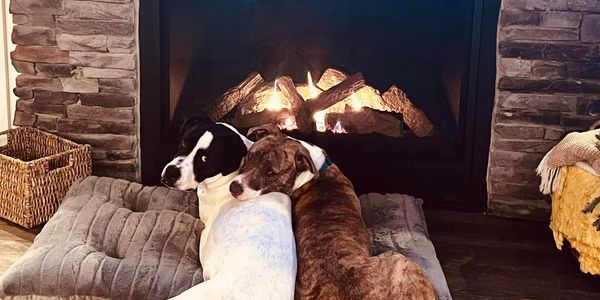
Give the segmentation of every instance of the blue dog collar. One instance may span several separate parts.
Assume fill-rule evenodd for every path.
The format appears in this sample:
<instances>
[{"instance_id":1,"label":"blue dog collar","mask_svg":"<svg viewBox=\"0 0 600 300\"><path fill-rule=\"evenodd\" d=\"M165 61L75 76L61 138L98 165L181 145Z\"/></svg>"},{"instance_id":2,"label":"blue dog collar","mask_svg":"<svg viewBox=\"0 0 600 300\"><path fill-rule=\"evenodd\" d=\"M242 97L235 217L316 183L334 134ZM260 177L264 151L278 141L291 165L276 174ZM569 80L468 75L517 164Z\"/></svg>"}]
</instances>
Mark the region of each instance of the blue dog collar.
<instances>
[{"instance_id":1,"label":"blue dog collar","mask_svg":"<svg viewBox=\"0 0 600 300\"><path fill-rule=\"evenodd\" d=\"M323 174L333 163L331 159L326 155L325 157L325 161L321 167L320 166L319 173Z\"/></svg>"}]
</instances>

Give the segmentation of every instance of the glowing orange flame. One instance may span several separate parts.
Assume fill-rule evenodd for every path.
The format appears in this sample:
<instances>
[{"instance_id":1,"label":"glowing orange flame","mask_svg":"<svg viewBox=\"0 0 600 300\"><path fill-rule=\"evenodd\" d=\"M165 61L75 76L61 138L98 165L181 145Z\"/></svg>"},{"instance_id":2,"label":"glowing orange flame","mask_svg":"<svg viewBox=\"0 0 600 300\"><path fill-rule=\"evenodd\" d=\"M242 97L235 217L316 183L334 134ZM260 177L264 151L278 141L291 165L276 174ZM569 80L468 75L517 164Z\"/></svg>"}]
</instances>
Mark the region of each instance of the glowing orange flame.
<instances>
[{"instance_id":1,"label":"glowing orange flame","mask_svg":"<svg viewBox=\"0 0 600 300\"><path fill-rule=\"evenodd\" d=\"M362 105L359 99L354 92L351 96L350 102L349 104L353 109L355 111L359 111L362 109Z\"/></svg>"},{"instance_id":2,"label":"glowing orange flame","mask_svg":"<svg viewBox=\"0 0 600 300\"><path fill-rule=\"evenodd\" d=\"M314 114L313 117L315 121L316 126L316 130L320 132L324 132L328 129L327 128L325 121L326 111L319 111ZM307 73L307 79L310 96L310 100L318 96L320 92L315 85L312 78L310 71L308 72Z\"/></svg>"},{"instance_id":3,"label":"glowing orange flame","mask_svg":"<svg viewBox=\"0 0 600 300\"><path fill-rule=\"evenodd\" d=\"M307 79L309 88L310 96L311 99L316 97L319 95L319 91L313 82L313 80L310 72L311 71L307 72Z\"/></svg>"},{"instance_id":4,"label":"glowing orange flame","mask_svg":"<svg viewBox=\"0 0 600 300\"><path fill-rule=\"evenodd\" d=\"M326 111L319 111L314 114L313 117L315 121L316 126L316 130L320 132L324 132L328 129L327 128L325 121Z\"/></svg>"},{"instance_id":5,"label":"glowing orange flame","mask_svg":"<svg viewBox=\"0 0 600 300\"><path fill-rule=\"evenodd\" d=\"M281 97L281 93L278 91L277 86L277 80L275 80L273 90L270 97L269 101L266 106L266 109L270 111L279 111L284 108L285 108L285 106L282 101Z\"/></svg>"},{"instance_id":6,"label":"glowing orange flame","mask_svg":"<svg viewBox=\"0 0 600 300\"><path fill-rule=\"evenodd\" d=\"M332 130L331 130L332 132L337 134L348 133L343 127L339 119L338 119Z\"/></svg>"},{"instance_id":7,"label":"glowing orange flame","mask_svg":"<svg viewBox=\"0 0 600 300\"><path fill-rule=\"evenodd\" d=\"M280 130L293 130L298 129L298 127L295 119L293 116L289 116L291 117L286 118L283 123L278 126Z\"/></svg>"}]
</instances>

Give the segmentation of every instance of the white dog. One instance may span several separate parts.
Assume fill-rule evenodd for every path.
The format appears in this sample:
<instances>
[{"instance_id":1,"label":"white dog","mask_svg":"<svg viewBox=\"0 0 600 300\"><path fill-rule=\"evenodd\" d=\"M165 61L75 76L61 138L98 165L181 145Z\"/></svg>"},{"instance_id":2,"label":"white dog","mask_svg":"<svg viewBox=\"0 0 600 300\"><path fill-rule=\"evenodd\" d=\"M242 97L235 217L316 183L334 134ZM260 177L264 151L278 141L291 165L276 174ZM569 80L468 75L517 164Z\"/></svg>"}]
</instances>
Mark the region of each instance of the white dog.
<instances>
[{"instance_id":1,"label":"white dog","mask_svg":"<svg viewBox=\"0 0 600 300\"><path fill-rule=\"evenodd\" d=\"M287 195L275 192L267 194L244 201L237 200L230 194L230 184L238 174L238 169L252 142L240 134L228 124L211 122L197 118L186 121L178 155L163 169L162 180L165 185L182 190L197 189L201 219L206 226L201 235L199 252L205 281L174 297L178 299L293 299L296 273L296 250L291 221L291 202Z\"/></svg>"}]
</instances>

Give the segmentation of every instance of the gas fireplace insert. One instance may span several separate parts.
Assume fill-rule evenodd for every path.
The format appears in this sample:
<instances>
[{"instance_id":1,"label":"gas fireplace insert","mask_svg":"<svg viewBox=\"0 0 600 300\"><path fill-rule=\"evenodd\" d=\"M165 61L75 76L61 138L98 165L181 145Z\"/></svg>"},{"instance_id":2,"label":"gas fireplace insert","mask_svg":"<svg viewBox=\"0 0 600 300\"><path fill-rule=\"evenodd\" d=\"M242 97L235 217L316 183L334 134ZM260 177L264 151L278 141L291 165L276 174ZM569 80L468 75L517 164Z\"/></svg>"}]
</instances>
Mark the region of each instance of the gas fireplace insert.
<instances>
[{"instance_id":1,"label":"gas fireplace insert","mask_svg":"<svg viewBox=\"0 0 600 300\"><path fill-rule=\"evenodd\" d=\"M179 128L184 119L194 114L206 114L214 120L228 122L243 132L251 127L273 122L288 134L321 146L353 182L357 192L408 193L424 198L426 206L478 211L485 210L485 178L495 74L495 38L499 0L437 0L411 1L379 0L364 1L268 0L237 1L177 0L150 0L140 2L141 136L142 175L145 184L157 184L161 169L177 150Z\"/></svg>"}]
</instances>

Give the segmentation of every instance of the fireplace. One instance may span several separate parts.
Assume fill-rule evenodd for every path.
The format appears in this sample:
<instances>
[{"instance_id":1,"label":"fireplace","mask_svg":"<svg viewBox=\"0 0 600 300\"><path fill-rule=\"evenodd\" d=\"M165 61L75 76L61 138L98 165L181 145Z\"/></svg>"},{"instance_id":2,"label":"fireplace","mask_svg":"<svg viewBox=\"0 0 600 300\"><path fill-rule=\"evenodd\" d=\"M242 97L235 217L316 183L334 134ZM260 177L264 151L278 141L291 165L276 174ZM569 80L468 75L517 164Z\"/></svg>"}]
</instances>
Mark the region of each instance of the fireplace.
<instances>
[{"instance_id":1,"label":"fireplace","mask_svg":"<svg viewBox=\"0 0 600 300\"><path fill-rule=\"evenodd\" d=\"M214 119L229 122L242 131L252 126L273 122L291 135L322 146L353 182L358 192L402 192L424 197L426 206L483 211L486 203L485 175L494 89L495 39L499 1L467 0L429 0L417 2L385 0L361 1L235 1L154 0L140 2L141 104L140 108L142 172L144 183L157 184L161 168L174 154L178 140L178 128L186 117L196 113L206 113Z\"/></svg>"}]
</instances>

